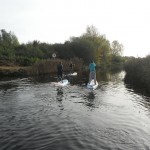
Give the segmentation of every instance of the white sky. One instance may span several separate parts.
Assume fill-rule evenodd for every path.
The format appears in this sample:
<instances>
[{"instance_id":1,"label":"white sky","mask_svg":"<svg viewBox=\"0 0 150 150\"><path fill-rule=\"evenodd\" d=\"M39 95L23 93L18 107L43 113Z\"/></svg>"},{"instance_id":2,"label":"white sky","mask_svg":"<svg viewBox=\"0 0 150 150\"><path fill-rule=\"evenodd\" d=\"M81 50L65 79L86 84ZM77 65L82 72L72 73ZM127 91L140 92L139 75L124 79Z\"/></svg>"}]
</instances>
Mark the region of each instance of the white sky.
<instances>
[{"instance_id":1,"label":"white sky","mask_svg":"<svg viewBox=\"0 0 150 150\"><path fill-rule=\"evenodd\" d=\"M86 27L93 25L97 28L100 34L105 34L107 39L111 42L114 40L116 40L124 46L124 55L129 56L142 57L150 54L150 43L149 45L150 37L150 0L0 0L0 29L4 29L8 32L11 31L17 36L20 43L26 43L30 41L37 40L41 42L54 43L62 43L68 40L72 36L79 36L86 31Z\"/></svg>"}]
</instances>

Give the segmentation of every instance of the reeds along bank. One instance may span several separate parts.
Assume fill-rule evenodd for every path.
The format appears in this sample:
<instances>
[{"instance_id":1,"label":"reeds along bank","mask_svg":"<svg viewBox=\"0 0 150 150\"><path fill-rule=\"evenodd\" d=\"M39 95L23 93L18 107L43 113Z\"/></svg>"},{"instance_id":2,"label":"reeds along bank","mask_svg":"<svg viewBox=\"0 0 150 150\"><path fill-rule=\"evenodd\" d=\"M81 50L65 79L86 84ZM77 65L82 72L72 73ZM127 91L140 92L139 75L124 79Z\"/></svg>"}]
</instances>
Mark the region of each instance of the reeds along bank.
<instances>
[{"instance_id":1,"label":"reeds along bank","mask_svg":"<svg viewBox=\"0 0 150 150\"><path fill-rule=\"evenodd\" d=\"M29 73L31 75L35 75L48 74L57 72L57 66L59 63L61 61L63 65L63 68L64 72L68 72L69 70L70 61L72 61L72 62L74 65L74 71L77 71L82 69L83 63L81 59L76 58L71 60L53 59L43 60L39 62L37 62L31 66Z\"/></svg>"}]
</instances>

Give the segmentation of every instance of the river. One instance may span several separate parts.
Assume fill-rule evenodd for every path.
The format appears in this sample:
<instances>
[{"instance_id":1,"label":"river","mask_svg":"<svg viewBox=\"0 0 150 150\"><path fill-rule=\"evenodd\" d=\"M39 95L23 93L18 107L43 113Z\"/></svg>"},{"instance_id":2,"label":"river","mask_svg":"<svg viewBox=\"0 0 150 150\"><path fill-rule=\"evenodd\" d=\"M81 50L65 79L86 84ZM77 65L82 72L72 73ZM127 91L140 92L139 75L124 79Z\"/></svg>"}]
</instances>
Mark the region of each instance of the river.
<instances>
[{"instance_id":1,"label":"river","mask_svg":"<svg viewBox=\"0 0 150 150\"><path fill-rule=\"evenodd\" d=\"M80 77L72 77L71 84L59 90L50 83L57 80L54 76L35 78L12 79L0 81L0 150L150 150L150 97L147 97L135 92L130 86L125 84L123 80L125 73L124 71L116 73L110 73L104 74L97 72L97 79L100 86L92 93L87 90L85 85Z\"/></svg>"}]
</instances>

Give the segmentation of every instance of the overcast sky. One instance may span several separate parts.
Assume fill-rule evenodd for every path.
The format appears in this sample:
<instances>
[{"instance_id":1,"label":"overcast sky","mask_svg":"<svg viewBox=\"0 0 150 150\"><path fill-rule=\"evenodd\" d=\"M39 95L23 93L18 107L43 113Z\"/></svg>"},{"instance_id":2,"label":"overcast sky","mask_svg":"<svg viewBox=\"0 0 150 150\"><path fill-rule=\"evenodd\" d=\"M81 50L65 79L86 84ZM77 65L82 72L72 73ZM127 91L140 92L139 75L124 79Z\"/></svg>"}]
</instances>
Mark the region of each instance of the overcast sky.
<instances>
[{"instance_id":1,"label":"overcast sky","mask_svg":"<svg viewBox=\"0 0 150 150\"><path fill-rule=\"evenodd\" d=\"M0 29L4 29L8 32L11 31L17 36L20 43L26 43L30 41L37 40L41 42L54 43L62 43L68 40L73 36L79 36L86 31L86 27L91 25L95 26L98 30L100 34L105 34L106 38L111 42L114 40L116 40L124 46L124 56L138 56L143 57L150 54L150 0L0 0Z\"/></svg>"}]
</instances>

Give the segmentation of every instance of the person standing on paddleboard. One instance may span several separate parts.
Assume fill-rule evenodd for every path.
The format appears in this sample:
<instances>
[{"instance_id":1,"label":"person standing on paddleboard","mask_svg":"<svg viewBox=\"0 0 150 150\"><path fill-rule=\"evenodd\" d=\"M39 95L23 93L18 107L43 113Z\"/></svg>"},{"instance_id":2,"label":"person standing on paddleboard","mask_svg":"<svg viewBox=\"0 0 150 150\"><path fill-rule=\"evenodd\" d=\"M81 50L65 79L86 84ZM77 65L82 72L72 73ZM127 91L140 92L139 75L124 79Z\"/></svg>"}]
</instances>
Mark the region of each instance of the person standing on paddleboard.
<instances>
[{"instance_id":1,"label":"person standing on paddleboard","mask_svg":"<svg viewBox=\"0 0 150 150\"><path fill-rule=\"evenodd\" d=\"M89 77L89 85L92 79L94 79L94 82L96 86L96 68L95 70L96 64L95 65L94 61L91 61L89 65L90 74Z\"/></svg>"},{"instance_id":2,"label":"person standing on paddleboard","mask_svg":"<svg viewBox=\"0 0 150 150\"><path fill-rule=\"evenodd\" d=\"M63 68L62 62L60 62L57 66L58 81L59 80L63 81L62 80Z\"/></svg>"},{"instance_id":3,"label":"person standing on paddleboard","mask_svg":"<svg viewBox=\"0 0 150 150\"><path fill-rule=\"evenodd\" d=\"M73 64L71 60L69 67L70 73L73 73Z\"/></svg>"}]
</instances>

